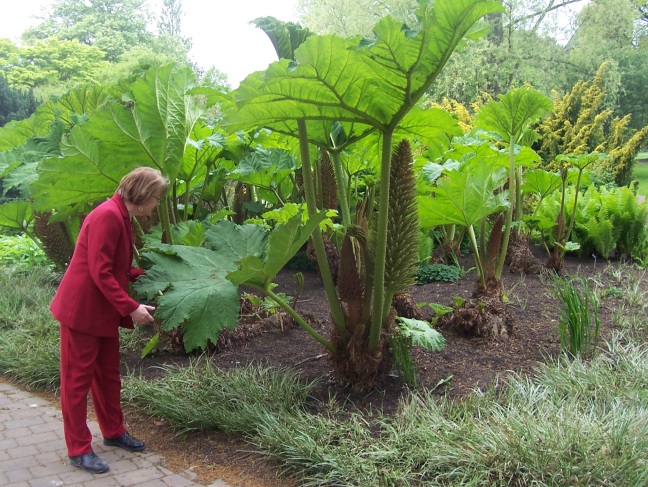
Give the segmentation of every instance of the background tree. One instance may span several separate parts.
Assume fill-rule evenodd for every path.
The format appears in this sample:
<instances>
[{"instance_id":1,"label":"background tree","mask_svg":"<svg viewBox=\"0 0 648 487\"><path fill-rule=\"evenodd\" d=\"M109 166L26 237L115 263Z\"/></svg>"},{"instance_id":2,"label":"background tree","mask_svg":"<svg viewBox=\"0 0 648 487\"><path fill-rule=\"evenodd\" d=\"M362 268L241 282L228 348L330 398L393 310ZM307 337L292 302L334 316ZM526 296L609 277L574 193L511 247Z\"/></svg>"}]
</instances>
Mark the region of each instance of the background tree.
<instances>
[{"instance_id":1,"label":"background tree","mask_svg":"<svg viewBox=\"0 0 648 487\"><path fill-rule=\"evenodd\" d=\"M180 37L182 10L182 0L165 0L159 13L158 26L159 35L150 34L146 28L149 17L145 0L95 0L86 2L79 0L55 0L48 16L43 17L40 25L26 31L23 35L23 43L20 47L7 39L0 39L0 68L9 82L19 87L34 88L35 97L46 100L53 95L60 96L80 83L89 81L102 84L111 84L122 78L142 73L152 66L176 62L191 66L187 53L192 44L189 38Z\"/></svg>"},{"instance_id":2,"label":"background tree","mask_svg":"<svg viewBox=\"0 0 648 487\"><path fill-rule=\"evenodd\" d=\"M535 147L542 158L544 166L552 170L560 169L556 162L559 154L573 154L578 155L593 152L601 152L609 155L602 162L592 165L591 170L597 174L600 183L613 183L623 187L630 183L636 155L648 137L648 125L639 130L628 127L632 116L613 117L613 110L605 105L607 84L605 79L609 63L604 63L592 81L578 81L567 95L560 98L555 94L554 107L552 111L540 124L539 131L541 138Z\"/></svg>"},{"instance_id":3,"label":"background tree","mask_svg":"<svg viewBox=\"0 0 648 487\"><path fill-rule=\"evenodd\" d=\"M8 65L5 72L8 81L14 84L32 88L50 84L64 84L91 81L95 72L105 66L104 53L96 47L84 45L75 40L60 40L56 38L51 38L43 41L38 41L30 46L15 49L10 56Z\"/></svg>"},{"instance_id":4,"label":"background tree","mask_svg":"<svg viewBox=\"0 0 648 487\"><path fill-rule=\"evenodd\" d=\"M495 96L527 84L548 95L554 92L563 97L580 80L593 78L602 62L608 62L604 108L612 110L614 116L622 118L631 113L628 128L639 129L648 124L648 106L645 102L644 88L648 83L648 44L645 39L648 28L648 9L646 0L503 0L505 11L489 16L483 21L491 31L489 36L473 43L453 57L429 93L432 100L453 99L468 107L479 100L483 93ZM341 0L299 0L300 23L317 33L335 33L343 35L370 34L373 13L390 14L415 26L411 3L404 0L345 2Z\"/></svg>"},{"instance_id":5,"label":"background tree","mask_svg":"<svg viewBox=\"0 0 648 487\"><path fill-rule=\"evenodd\" d=\"M76 40L83 44L96 47L105 53L105 60L112 62L118 61L123 53L138 45L150 45L153 36L146 30L147 24L146 13L144 0L55 0L52 5L50 15L40 24L25 31L22 38L25 43L30 44L52 37L56 37L62 40Z\"/></svg>"},{"instance_id":6,"label":"background tree","mask_svg":"<svg viewBox=\"0 0 648 487\"><path fill-rule=\"evenodd\" d=\"M592 78L602 63L609 63L608 79L617 78L616 84L607 84L606 108L611 108L616 116L622 116L633 113L630 127L638 129L648 124L648 108L645 102L645 87L648 80L648 50L647 41L648 27L640 3L646 4L637 0L598 0L588 4L578 15L578 27L568 45L570 63L578 68L570 72L572 85L579 79Z\"/></svg>"},{"instance_id":7,"label":"background tree","mask_svg":"<svg viewBox=\"0 0 648 487\"><path fill-rule=\"evenodd\" d=\"M0 127L4 126L7 122L14 120L20 120L28 118L37 108L37 103L32 90L27 90L15 89L10 86L5 78L0 73Z\"/></svg>"},{"instance_id":8,"label":"background tree","mask_svg":"<svg viewBox=\"0 0 648 487\"><path fill-rule=\"evenodd\" d=\"M188 53L192 46L192 42L191 37L182 37L182 19L183 15L182 6L182 0L163 0L161 10L158 16L157 25L158 35L154 42L157 52L164 53L173 57L178 61L188 63Z\"/></svg>"},{"instance_id":9,"label":"background tree","mask_svg":"<svg viewBox=\"0 0 648 487\"><path fill-rule=\"evenodd\" d=\"M413 28L416 24L416 18L414 14L418 4L417 0L358 0L354 2L343 0L298 0L298 10L300 23L312 31L321 34L337 34L343 36L359 35L370 36L377 21L386 15L391 15L399 20L409 23Z\"/></svg>"}]
</instances>

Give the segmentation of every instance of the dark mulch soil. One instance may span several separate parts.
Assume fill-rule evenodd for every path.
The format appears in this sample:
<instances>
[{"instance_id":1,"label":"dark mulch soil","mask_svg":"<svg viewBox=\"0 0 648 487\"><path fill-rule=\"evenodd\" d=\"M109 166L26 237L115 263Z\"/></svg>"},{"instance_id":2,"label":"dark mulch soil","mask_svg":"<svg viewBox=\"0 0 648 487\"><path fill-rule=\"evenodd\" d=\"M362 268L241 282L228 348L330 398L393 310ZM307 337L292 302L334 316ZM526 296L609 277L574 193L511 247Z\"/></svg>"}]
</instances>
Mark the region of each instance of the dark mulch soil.
<instances>
[{"instance_id":1,"label":"dark mulch soil","mask_svg":"<svg viewBox=\"0 0 648 487\"><path fill-rule=\"evenodd\" d=\"M468 338L442 329L446 342L445 350L437 353L415 350L419 387L434 389L436 395L459 400L476 388L486 388L502 381L512 372L530 374L537 363L559 353L559 341L557 332L558 306L541 277L535 275L506 274L505 279L507 306L516 321L513 336L506 339ZM332 395L345 399L361 410L378 408L388 413L396 408L404 390L397 376L389 376L382 387L372 392L357 394L340 387L333 379L325 350L300 328L269 320L262 326L248 324L250 332L237 339L233 337L223 350L210 356L215 365L227 369L252 363L295 368L305 380L321 378L314 392L315 397L324 399ZM265 463L259 455L252 453L253 447L240 439L228 437L220 432L202 432L178 436L161 420L149 418L133 410L127 410L127 420L131 431L146 440L148 447L166 457L170 467L176 469L192 468L204 482L220 477L235 486L258 487L292 486L290 479L278 478L276 469ZM328 309L322 285L316 274L304 272L305 282L297 307L301 313L310 315L315 328L328 336ZM455 296L470 297L474 286L475 272L471 271L460 281L452 284L436 283L415 287L410 290L417 303L436 303L451 306ZM123 354L124 367L153 376L160 372L155 367L165 363L186 363L188 357L163 351L141 360L134 354ZM599 277L607 264L590 260L567 258L564 273ZM283 271L276 281L281 285L276 289L291 295L295 293L293 271ZM613 300L606 300L601 309L601 321L608 325L615 306ZM609 332L608 326L602 331L601 340L605 339ZM469 259L461 263L466 269L472 265ZM432 317L431 308L425 306L427 317Z\"/></svg>"}]
</instances>

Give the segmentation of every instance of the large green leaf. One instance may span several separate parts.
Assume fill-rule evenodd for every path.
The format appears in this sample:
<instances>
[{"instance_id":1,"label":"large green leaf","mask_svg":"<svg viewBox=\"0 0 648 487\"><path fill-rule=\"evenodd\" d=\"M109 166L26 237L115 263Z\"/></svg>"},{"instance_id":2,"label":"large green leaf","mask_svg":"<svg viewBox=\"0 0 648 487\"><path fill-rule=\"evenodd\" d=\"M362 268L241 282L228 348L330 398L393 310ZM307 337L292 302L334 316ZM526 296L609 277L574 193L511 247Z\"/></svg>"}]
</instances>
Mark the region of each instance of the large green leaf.
<instances>
[{"instance_id":1,"label":"large green leaf","mask_svg":"<svg viewBox=\"0 0 648 487\"><path fill-rule=\"evenodd\" d=\"M507 190L495 191L502 187L506 180L507 172L504 167L491 167L485 164L474 163L462 165L459 169L448 172L446 176L438 179L434 197L426 196L419 197L419 208L422 227L427 228L445 224L457 224L468 227L485 217L509 206Z\"/></svg>"},{"instance_id":2,"label":"large green leaf","mask_svg":"<svg viewBox=\"0 0 648 487\"><path fill-rule=\"evenodd\" d=\"M272 17L261 17L252 21L257 27L263 30L270 39L276 51L278 58L294 59L294 51L312 34L309 30L291 22L284 22Z\"/></svg>"},{"instance_id":3,"label":"large green leaf","mask_svg":"<svg viewBox=\"0 0 648 487\"><path fill-rule=\"evenodd\" d=\"M171 226L172 241L184 245L198 247L202 246L205 240L206 227L203 222L195 220L186 220ZM163 230L161 225L157 225L141 236L142 240L145 245L153 246L157 243L163 241Z\"/></svg>"},{"instance_id":4,"label":"large green leaf","mask_svg":"<svg viewBox=\"0 0 648 487\"><path fill-rule=\"evenodd\" d=\"M244 253L259 254L264 250L264 230L251 224L241 227L230 223L216 225L207 232L206 239L213 250L207 248L160 244L142 255L149 270L135 284L136 291L150 299L157 299L158 306L154 316L164 321L162 329L169 330L184 324L183 340L187 351L206 347L209 342L216 342L221 330L235 328L239 312L239 294L237 286L224 277L238 267L236 263Z\"/></svg>"},{"instance_id":5,"label":"large green leaf","mask_svg":"<svg viewBox=\"0 0 648 487\"><path fill-rule=\"evenodd\" d=\"M403 119L395 133L395 139L398 140L405 138L409 140L418 140L427 146L428 150L437 153L441 153L448 149L452 136L459 136L463 134L457 120L444 110L432 108L424 110L420 108L414 107Z\"/></svg>"},{"instance_id":6,"label":"large green leaf","mask_svg":"<svg viewBox=\"0 0 648 487\"><path fill-rule=\"evenodd\" d=\"M278 185L299 167L295 157L287 151L279 149L257 149L238 163L238 166L228 174L232 179L257 186L268 187L274 187Z\"/></svg>"},{"instance_id":7,"label":"large green leaf","mask_svg":"<svg viewBox=\"0 0 648 487\"><path fill-rule=\"evenodd\" d=\"M21 196L22 197L28 198L28 186L37 179L36 169L38 164L37 162L27 161L12 169L3 180L2 189L5 194L11 189L16 189Z\"/></svg>"},{"instance_id":8,"label":"large green leaf","mask_svg":"<svg viewBox=\"0 0 648 487\"><path fill-rule=\"evenodd\" d=\"M35 208L44 211L55 209L61 211L110 196L114 191L122 176L137 166L146 165L158 168L172 180L177 176L183 163L185 147L198 115L189 108L186 93L193 82L193 75L190 69L171 64L164 66L151 68L145 75L132 83L120 102L112 101L94 113L87 123L75 126L61 148L64 157L47 159L39 165L39 179L31 187Z\"/></svg>"},{"instance_id":9,"label":"large green leaf","mask_svg":"<svg viewBox=\"0 0 648 487\"><path fill-rule=\"evenodd\" d=\"M88 114L93 112L106 101L106 88L88 85L71 90L65 95L55 100L54 99L38 107L37 111L28 119L8 125L0 129L0 177L4 177L3 192L5 193L12 188L17 190L25 198L29 197L29 186L38 178L36 166L39 162L52 157L59 157L61 153L61 140L64 134L73 127L87 121ZM40 209L47 211L57 205L49 205Z\"/></svg>"},{"instance_id":10,"label":"large green leaf","mask_svg":"<svg viewBox=\"0 0 648 487\"><path fill-rule=\"evenodd\" d=\"M231 329L235 327L239 312L239 296L237 287L224 278L232 267L232 263L209 249L183 246L161 246L160 249L168 253L149 252L143 255L148 263L153 265L135 286L136 290L151 299L156 296L158 305L155 314L156 318L163 320L163 330L170 330L184 324L183 341L187 351L206 347L209 342L216 342L221 331L226 328Z\"/></svg>"},{"instance_id":11,"label":"large green leaf","mask_svg":"<svg viewBox=\"0 0 648 487\"><path fill-rule=\"evenodd\" d=\"M501 3L491 0L436 0L433 5L424 2L419 10L420 30L412 31L391 17L380 20L375 29L376 39L371 41L355 38L345 39L335 36L311 36L295 52L296 61L281 60L270 65L264 73L257 73L246 78L233 94L239 107L238 111L226 119L226 123L235 127L267 126L279 132L297 135L295 119L306 119L310 141L321 146L329 146L330 120L341 124L349 144L375 130L393 130L437 77L462 38L482 16L502 10Z\"/></svg>"},{"instance_id":12,"label":"large green leaf","mask_svg":"<svg viewBox=\"0 0 648 487\"><path fill-rule=\"evenodd\" d=\"M308 219L306 223L302 225L302 215L299 214L274 229L269 236L267 250L264 256L249 255L240 261L239 269L227 275L232 282L239 285L244 284L252 285L262 289L267 289L276 275L304 244L312 233L326 217L326 212L321 212Z\"/></svg>"},{"instance_id":13,"label":"large green leaf","mask_svg":"<svg viewBox=\"0 0 648 487\"><path fill-rule=\"evenodd\" d=\"M547 196L560 188L562 184L562 180L560 174L551 172L541 169L535 169L537 170L528 171L524 177L525 180L522 186L522 190L528 193L535 193L539 195L540 199L543 199Z\"/></svg>"},{"instance_id":14,"label":"large green leaf","mask_svg":"<svg viewBox=\"0 0 648 487\"><path fill-rule=\"evenodd\" d=\"M197 123L192 127L192 131L188 139L183 158L183 163L179 170L178 177L184 181L190 181L198 175L203 175L206 169L208 163L214 163L223 151L229 141L227 136L219 132L215 132L213 128L201 123Z\"/></svg>"},{"instance_id":15,"label":"large green leaf","mask_svg":"<svg viewBox=\"0 0 648 487\"><path fill-rule=\"evenodd\" d=\"M35 209L39 211L50 211L54 209L60 213L75 212L78 207L90 202L98 201L113 194L122 176L137 166L136 157L125 160L114 156L110 146L94 138L80 127L76 126L72 130L63 149L63 157L52 157L42 161L38 166L39 178L30 187Z\"/></svg>"},{"instance_id":16,"label":"large green leaf","mask_svg":"<svg viewBox=\"0 0 648 487\"><path fill-rule=\"evenodd\" d=\"M26 201L20 200L10 202L0 205L0 226L17 230L25 230L29 225L33 217L30 204Z\"/></svg>"},{"instance_id":17,"label":"large green leaf","mask_svg":"<svg viewBox=\"0 0 648 487\"><path fill-rule=\"evenodd\" d=\"M250 255L254 255L261 256L265 254L267 243L267 232L263 226L251 224L239 225L227 220L221 220L207 231L205 237L206 241L205 246L217 252L225 258L235 263ZM236 264L233 264L233 268L237 268Z\"/></svg>"},{"instance_id":18,"label":"large green leaf","mask_svg":"<svg viewBox=\"0 0 648 487\"><path fill-rule=\"evenodd\" d=\"M79 121L75 116L92 113L105 102L107 95L107 88L100 86L84 85L71 91L62 97L47 102L39 106L34 114L28 119L8 124L0 129L0 152L20 146L33 137L43 137L51 131L52 122L56 119L63 121L68 128Z\"/></svg>"},{"instance_id":19,"label":"large green leaf","mask_svg":"<svg viewBox=\"0 0 648 487\"><path fill-rule=\"evenodd\" d=\"M490 131L495 131L508 143L513 136L514 143L519 143L526 134L528 126L552 108L552 102L548 97L534 89L520 88L511 90L500 97L498 101L492 101L481 108L475 119L475 126Z\"/></svg>"}]
</instances>

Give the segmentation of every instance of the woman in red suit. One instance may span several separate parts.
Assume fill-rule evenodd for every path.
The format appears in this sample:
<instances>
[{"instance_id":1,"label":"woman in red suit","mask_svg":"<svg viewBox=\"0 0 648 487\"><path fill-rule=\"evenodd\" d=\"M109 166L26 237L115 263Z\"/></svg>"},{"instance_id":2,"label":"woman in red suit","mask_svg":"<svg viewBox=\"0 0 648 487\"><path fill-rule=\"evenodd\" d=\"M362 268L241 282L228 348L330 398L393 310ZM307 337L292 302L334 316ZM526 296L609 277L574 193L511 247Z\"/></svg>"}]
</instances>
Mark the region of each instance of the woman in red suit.
<instances>
[{"instance_id":1,"label":"woman in red suit","mask_svg":"<svg viewBox=\"0 0 648 487\"><path fill-rule=\"evenodd\" d=\"M133 323L151 323L154 307L141 304L130 297L127 291L128 284L144 272L133 267L133 232L130 219L134 216L148 216L168 190L168 180L157 170L142 166L123 177L113 197L99 205L84 219L71 261L51 304L51 312L60 323L61 403L66 443L71 465L95 473L103 473L109 469L109 465L94 453L91 445L92 435L87 426L87 395L90 390L97 419L106 445L120 447L130 451L144 450L144 443L128 434L124 425L124 418L120 403L121 389L119 343L119 327L133 328Z\"/></svg>"}]
</instances>

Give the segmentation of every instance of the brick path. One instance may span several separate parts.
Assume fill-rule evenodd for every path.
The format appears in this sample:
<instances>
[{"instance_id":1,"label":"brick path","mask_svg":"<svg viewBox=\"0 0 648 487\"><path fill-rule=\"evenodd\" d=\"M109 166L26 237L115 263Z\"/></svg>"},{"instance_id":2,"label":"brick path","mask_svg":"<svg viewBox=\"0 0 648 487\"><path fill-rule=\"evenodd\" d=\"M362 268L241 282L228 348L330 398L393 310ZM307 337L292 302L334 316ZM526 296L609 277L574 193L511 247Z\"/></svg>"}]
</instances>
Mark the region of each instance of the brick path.
<instances>
[{"instance_id":1,"label":"brick path","mask_svg":"<svg viewBox=\"0 0 648 487\"><path fill-rule=\"evenodd\" d=\"M206 487L194 481L196 475L189 470L175 473L163 467L163 457L147 451L137 453L127 452L119 448L105 447L102 443L102 438L97 422L88 422L94 438L93 447L96 453L111 466L107 473L97 475L69 466L64 436L61 412L46 400L0 381L0 486L7 487L125 487L129 486L150 487ZM223 481L217 480L208 487L232 487Z\"/></svg>"}]
</instances>

